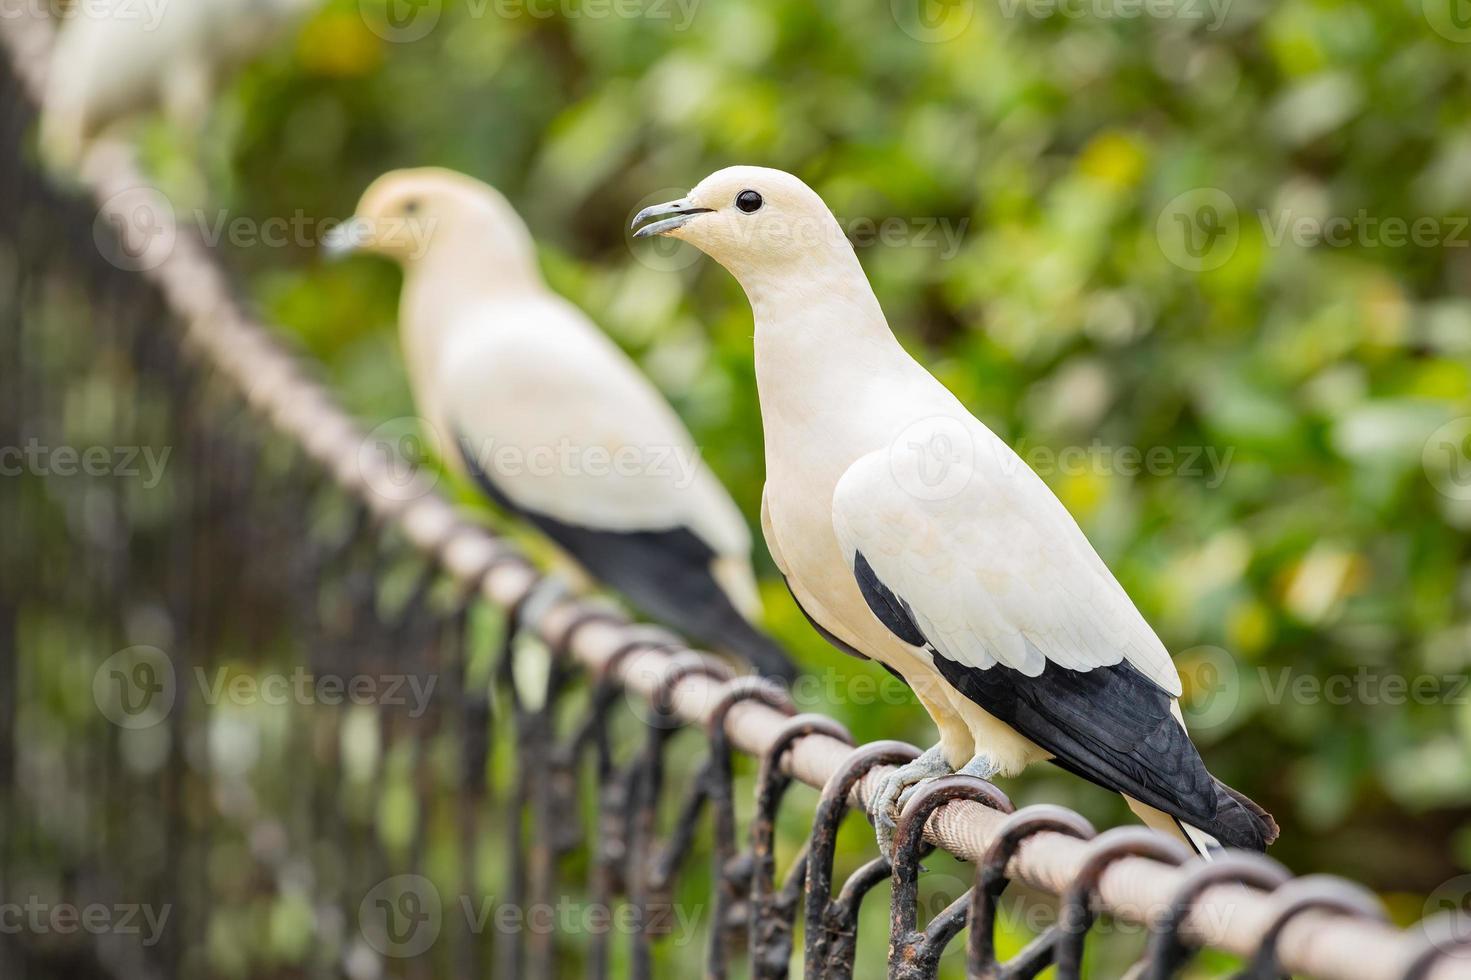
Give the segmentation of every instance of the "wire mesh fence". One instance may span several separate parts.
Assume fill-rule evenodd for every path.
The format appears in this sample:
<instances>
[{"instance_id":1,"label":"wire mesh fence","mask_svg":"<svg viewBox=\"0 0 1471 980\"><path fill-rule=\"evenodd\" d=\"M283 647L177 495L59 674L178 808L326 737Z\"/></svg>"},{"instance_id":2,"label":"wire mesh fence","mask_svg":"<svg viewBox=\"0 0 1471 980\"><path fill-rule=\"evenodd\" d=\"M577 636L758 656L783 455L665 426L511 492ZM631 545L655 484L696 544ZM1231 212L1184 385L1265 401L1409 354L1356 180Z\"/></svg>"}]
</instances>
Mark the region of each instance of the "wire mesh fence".
<instances>
[{"instance_id":1,"label":"wire mesh fence","mask_svg":"<svg viewBox=\"0 0 1471 980\"><path fill-rule=\"evenodd\" d=\"M0 414L7 521L0 579L0 975L24 977L441 977L664 976L672 969L668 946L699 947L705 975L842 977L886 954L890 977L1083 975L1088 936L1097 919L1148 927L1139 976L1177 976L1202 945L1238 954L1244 977L1471 977L1471 958L1449 921L1404 934L1387 925L1373 897L1342 880L1291 877L1271 860L1240 854L1201 864L1165 839L1137 828L1101 833L1061 807L1015 808L996 786L962 776L933 781L907 804L894 855L840 870L834 845L847 814L864 805L883 773L918 753L899 741L858 746L834 720L798 711L788 694L595 602L532 599L541 576L514 548L472 523L363 434L304 367L243 311L216 259L159 211L124 151L103 149L91 159L85 193L56 190L30 162L31 96L44 75L45 23L22 16L0 19L13 58L0 80L0 312L6 376ZM936 847L973 863L976 887L922 910L920 862ZM1057 896L1023 949L997 940L1005 893ZM888 893L888 935L863 927L863 912ZM810 814L783 803L796 783L821 790ZM786 854L778 825L803 825L801 849Z\"/></svg>"}]
</instances>

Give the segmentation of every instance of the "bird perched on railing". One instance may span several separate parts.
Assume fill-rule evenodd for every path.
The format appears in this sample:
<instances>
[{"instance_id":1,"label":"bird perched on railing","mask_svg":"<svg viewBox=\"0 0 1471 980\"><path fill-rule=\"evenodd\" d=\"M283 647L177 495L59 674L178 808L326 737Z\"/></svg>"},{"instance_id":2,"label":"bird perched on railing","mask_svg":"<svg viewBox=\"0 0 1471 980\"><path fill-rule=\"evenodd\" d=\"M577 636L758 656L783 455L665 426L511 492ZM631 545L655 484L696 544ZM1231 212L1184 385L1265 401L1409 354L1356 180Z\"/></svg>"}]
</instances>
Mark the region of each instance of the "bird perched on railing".
<instances>
[{"instance_id":1,"label":"bird perched on railing","mask_svg":"<svg viewBox=\"0 0 1471 980\"><path fill-rule=\"evenodd\" d=\"M215 87L225 72L250 60L277 40L283 29L321 0L175 0L148 4L137 0L89 0L64 15L53 51L42 115L40 146L49 165L62 171L76 167L90 141L118 121L160 107L174 123L193 130L203 122Z\"/></svg>"},{"instance_id":2,"label":"bird perched on railing","mask_svg":"<svg viewBox=\"0 0 1471 980\"><path fill-rule=\"evenodd\" d=\"M449 170L423 169L388 173L366 190L354 218L330 235L329 251L370 251L398 261L405 271L400 317L402 346L417 406L446 462L468 474L494 502L538 528L588 573L617 590L646 614L713 648L745 658L764 674L791 680L795 667L778 645L751 623L761 606L750 561L751 534L735 503L701 459L692 438L673 409L627 356L581 310L549 289L539 271L532 235L504 197L479 181Z\"/></svg>"},{"instance_id":3,"label":"bird perched on railing","mask_svg":"<svg viewBox=\"0 0 1471 980\"><path fill-rule=\"evenodd\" d=\"M1178 704L1183 685L1168 653L1059 500L1035 473L898 344L848 239L819 196L790 173L739 166L711 174L684 199L646 209L635 220L639 236L668 235L693 244L723 264L741 283L754 309L756 373L765 431L767 472L761 520L769 548L803 610L837 645L880 661L910 685L939 728L939 743L885 780L872 813L887 846L899 806L919 781L956 770L984 778L1013 775L1043 758L1122 795L1146 823L1182 837L1203 855L1220 844L1261 850L1276 837L1278 827L1260 807L1211 776L1188 736Z\"/></svg>"}]
</instances>

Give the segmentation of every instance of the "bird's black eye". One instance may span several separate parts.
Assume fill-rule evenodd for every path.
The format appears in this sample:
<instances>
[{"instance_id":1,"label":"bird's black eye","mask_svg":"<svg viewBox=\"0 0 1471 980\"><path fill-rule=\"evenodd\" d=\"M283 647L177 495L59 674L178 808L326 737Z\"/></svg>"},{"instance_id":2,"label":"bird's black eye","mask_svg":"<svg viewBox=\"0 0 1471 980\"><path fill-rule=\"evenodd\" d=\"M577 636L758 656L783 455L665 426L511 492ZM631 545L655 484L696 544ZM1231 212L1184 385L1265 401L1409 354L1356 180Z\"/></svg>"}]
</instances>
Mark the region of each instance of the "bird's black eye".
<instances>
[{"instance_id":1,"label":"bird's black eye","mask_svg":"<svg viewBox=\"0 0 1471 980\"><path fill-rule=\"evenodd\" d=\"M736 199L736 205L742 212L752 213L760 209L764 203L761 194L754 190L747 189L741 192Z\"/></svg>"},{"instance_id":2,"label":"bird's black eye","mask_svg":"<svg viewBox=\"0 0 1471 980\"><path fill-rule=\"evenodd\" d=\"M412 215L418 212L420 205L419 201L416 199L409 199L403 206L403 210L406 215Z\"/></svg>"}]
</instances>

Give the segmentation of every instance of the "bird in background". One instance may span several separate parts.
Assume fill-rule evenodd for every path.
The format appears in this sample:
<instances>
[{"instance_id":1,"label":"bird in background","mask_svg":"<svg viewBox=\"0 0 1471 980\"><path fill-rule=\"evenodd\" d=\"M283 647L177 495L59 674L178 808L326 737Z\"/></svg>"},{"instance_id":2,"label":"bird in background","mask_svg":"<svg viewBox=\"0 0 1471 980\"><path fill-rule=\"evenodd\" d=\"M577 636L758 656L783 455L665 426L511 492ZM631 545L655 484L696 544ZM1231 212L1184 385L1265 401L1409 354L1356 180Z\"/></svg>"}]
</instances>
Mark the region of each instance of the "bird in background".
<instances>
[{"instance_id":1,"label":"bird in background","mask_svg":"<svg viewBox=\"0 0 1471 980\"><path fill-rule=\"evenodd\" d=\"M55 43L42 113L40 147L47 164L62 172L77 168L92 140L122 121L160 108L180 128L197 131L205 119L213 92L228 70L246 63L276 42L286 27L322 0L88 0L63 17Z\"/></svg>"},{"instance_id":2,"label":"bird in background","mask_svg":"<svg viewBox=\"0 0 1471 980\"><path fill-rule=\"evenodd\" d=\"M635 218L636 236L666 235L695 245L732 272L748 296L755 318L754 359L765 434L766 479L761 518L766 541L797 602L828 639L849 652L875 659L906 680L939 729L939 743L885 779L872 808L881 843L888 851L898 810L920 782L955 770L987 779L1014 775L1042 759L1122 795L1146 824L1182 838L1203 856L1222 845L1263 851L1279 833L1270 814L1211 775L1187 734L1180 708L1181 681L1169 654L1062 504L1032 469L899 345L843 229L817 194L792 174L766 168L732 167L709 175L683 199L646 209Z\"/></svg>"},{"instance_id":3,"label":"bird in background","mask_svg":"<svg viewBox=\"0 0 1471 980\"><path fill-rule=\"evenodd\" d=\"M736 505L703 460L681 419L634 362L577 307L552 291L541 277L532 235L506 199L491 187L462 174L438 168L389 172L365 191L354 218L334 230L326 245L333 252L366 251L395 260L405 270L400 313L401 345L418 411L447 464L472 480L494 503L538 529L586 572L615 589L643 613L716 650L745 659L766 675L791 681L797 672L784 650L751 622L762 610L750 558L751 532Z\"/></svg>"}]
</instances>

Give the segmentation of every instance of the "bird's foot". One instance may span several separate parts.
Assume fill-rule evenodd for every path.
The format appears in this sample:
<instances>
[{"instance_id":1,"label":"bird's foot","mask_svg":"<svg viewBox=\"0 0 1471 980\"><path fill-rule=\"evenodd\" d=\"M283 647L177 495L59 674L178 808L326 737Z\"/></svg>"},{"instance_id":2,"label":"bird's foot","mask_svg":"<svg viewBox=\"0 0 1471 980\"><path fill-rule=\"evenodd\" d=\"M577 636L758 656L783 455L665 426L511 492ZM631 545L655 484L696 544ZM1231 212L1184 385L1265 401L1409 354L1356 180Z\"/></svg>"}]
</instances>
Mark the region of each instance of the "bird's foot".
<instances>
[{"instance_id":1,"label":"bird's foot","mask_svg":"<svg viewBox=\"0 0 1471 980\"><path fill-rule=\"evenodd\" d=\"M904 801L925 781L949 774L954 771L946 759L941 747L937 744L924 752L918 758L896 769L883 780L871 804L870 815L876 829L881 852L888 857L892 855L898 815Z\"/></svg>"},{"instance_id":2,"label":"bird's foot","mask_svg":"<svg viewBox=\"0 0 1471 980\"><path fill-rule=\"evenodd\" d=\"M1000 771L999 765L988 756L978 753L967 764L957 771L958 774L972 776L988 781L992 780Z\"/></svg>"}]
</instances>

